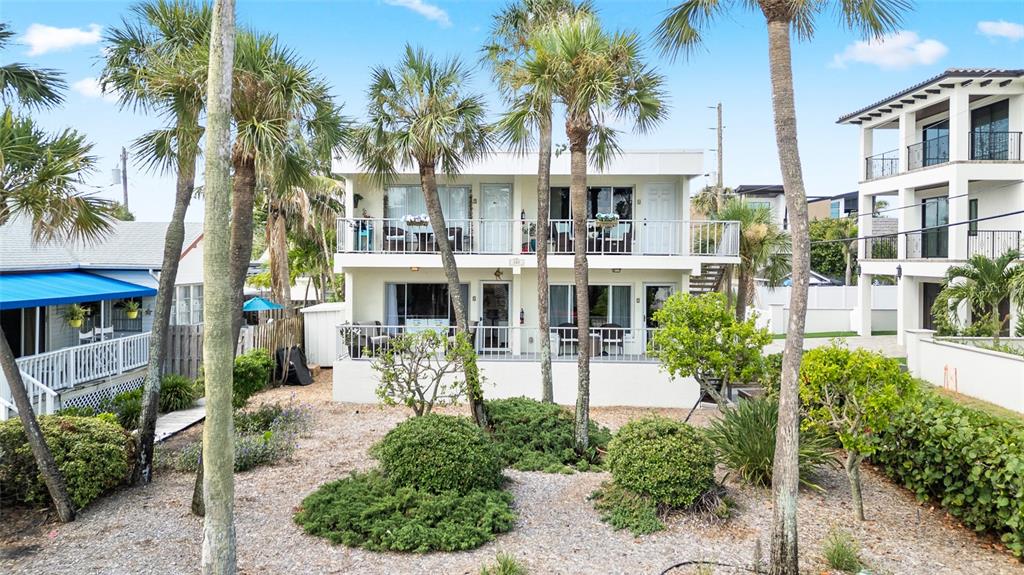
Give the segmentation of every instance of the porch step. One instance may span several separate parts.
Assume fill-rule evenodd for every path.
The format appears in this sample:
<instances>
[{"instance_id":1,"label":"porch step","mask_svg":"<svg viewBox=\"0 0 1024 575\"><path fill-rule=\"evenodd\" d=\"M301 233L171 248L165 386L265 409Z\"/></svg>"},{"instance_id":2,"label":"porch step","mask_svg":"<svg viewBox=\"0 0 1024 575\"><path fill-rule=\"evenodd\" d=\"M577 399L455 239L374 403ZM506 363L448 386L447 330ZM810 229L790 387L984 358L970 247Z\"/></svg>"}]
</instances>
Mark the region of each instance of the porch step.
<instances>
[{"instance_id":1,"label":"porch step","mask_svg":"<svg viewBox=\"0 0 1024 575\"><path fill-rule=\"evenodd\" d=\"M714 263L702 265L702 274L699 276L691 276L690 281L690 293L693 295L700 295L717 290L725 272L725 268L726 264Z\"/></svg>"}]
</instances>

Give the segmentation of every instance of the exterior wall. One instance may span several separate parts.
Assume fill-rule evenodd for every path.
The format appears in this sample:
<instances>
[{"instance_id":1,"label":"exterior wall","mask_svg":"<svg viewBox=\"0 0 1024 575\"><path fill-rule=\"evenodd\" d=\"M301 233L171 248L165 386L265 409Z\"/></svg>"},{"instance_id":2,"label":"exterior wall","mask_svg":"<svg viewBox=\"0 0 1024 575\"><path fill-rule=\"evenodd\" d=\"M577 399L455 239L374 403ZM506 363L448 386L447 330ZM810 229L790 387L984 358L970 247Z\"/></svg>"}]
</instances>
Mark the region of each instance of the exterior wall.
<instances>
[{"instance_id":1,"label":"exterior wall","mask_svg":"<svg viewBox=\"0 0 1024 575\"><path fill-rule=\"evenodd\" d=\"M1024 414L1024 358L1010 354L981 349L974 346L934 339L934 332L927 330L909 330L906 337L907 363L910 373L934 385L939 386L1019 412Z\"/></svg>"},{"instance_id":2,"label":"exterior wall","mask_svg":"<svg viewBox=\"0 0 1024 575\"><path fill-rule=\"evenodd\" d=\"M831 199L823 199L808 203L808 216L811 221L822 219L830 219L831 215Z\"/></svg>"},{"instance_id":3,"label":"exterior wall","mask_svg":"<svg viewBox=\"0 0 1024 575\"><path fill-rule=\"evenodd\" d=\"M808 306L805 329L808 333L838 331L861 331L861 324L864 320L861 311L860 292L864 285L854 286L811 286L808 291ZM871 331L893 331L897 329L897 286L871 285L868 279L866 286L870 288L870 299L867 305L870 312L869 324L862 334L869 335ZM772 290L758 286L755 302L761 307L758 311L764 319L766 325L775 334L785 333L789 317L788 303L791 288L783 287Z\"/></svg>"},{"instance_id":4,"label":"exterior wall","mask_svg":"<svg viewBox=\"0 0 1024 575\"><path fill-rule=\"evenodd\" d=\"M604 363L592 366L590 386L590 406L670 407L687 408L696 404L700 388L694 379L673 380L654 363ZM541 399L539 363L530 361L481 361L477 363L486 380L483 392L486 398L502 398L524 396ZM369 361L353 360L340 360L333 363L333 400L339 402L364 403L379 403L375 390L378 381ZM554 397L555 402L564 405L574 405L576 398L577 373L575 362L554 362L552 366Z\"/></svg>"},{"instance_id":5,"label":"exterior wall","mask_svg":"<svg viewBox=\"0 0 1024 575\"><path fill-rule=\"evenodd\" d=\"M203 262L204 244L201 238L192 246L185 246L184 254L180 261L175 283L176 285L195 284L199 284L203 283Z\"/></svg>"},{"instance_id":6,"label":"exterior wall","mask_svg":"<svg viewBox=\"0 0 1024 575\"><path fill-rule=\"evenodd\" d=\"M336 348L337 340L337 326L345 321L347 304L343 302L333 302L315 305L300 310L303 315L304 337L306 358L309 363L324 366L330 365L339 356Z\"/></svg>"}]
</instances>

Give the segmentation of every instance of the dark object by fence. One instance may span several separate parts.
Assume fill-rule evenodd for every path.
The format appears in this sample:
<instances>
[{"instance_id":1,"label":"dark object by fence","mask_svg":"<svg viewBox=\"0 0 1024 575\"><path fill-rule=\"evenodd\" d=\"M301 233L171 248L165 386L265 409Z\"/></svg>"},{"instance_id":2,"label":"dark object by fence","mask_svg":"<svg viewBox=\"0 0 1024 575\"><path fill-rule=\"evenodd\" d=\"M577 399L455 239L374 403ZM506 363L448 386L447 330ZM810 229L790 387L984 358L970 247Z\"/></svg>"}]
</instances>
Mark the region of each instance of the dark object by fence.
<instances>
[{"instance_id":1,"label":"dark object by fence","mask_svg":"<svg viewBox=\"0 0 1024 575\"><path fill-rule=\"evenodd\" d=\"M276 351L276 370L274 375L275 379L282 384L289 385L309 385L313 383L313 379L308 369L305 354L301 347L293 346L292 347L280 348Z\"/></svg>"}]
</instances>

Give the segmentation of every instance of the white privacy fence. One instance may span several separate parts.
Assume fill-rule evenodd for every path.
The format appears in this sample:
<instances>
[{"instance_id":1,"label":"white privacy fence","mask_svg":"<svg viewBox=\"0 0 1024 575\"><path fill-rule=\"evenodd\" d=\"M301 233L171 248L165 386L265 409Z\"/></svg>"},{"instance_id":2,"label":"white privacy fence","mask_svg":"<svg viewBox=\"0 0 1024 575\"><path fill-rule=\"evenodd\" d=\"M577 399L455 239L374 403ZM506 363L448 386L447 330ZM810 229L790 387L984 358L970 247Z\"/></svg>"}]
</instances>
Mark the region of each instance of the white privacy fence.
<instances>
[{"instance_id":1,"label":"white privacy fence","mask_svg":"<svg viewBox=\"0 0 1024 575\"><path fill-rule=\"evenodd\" d=\"M810 286L808 290L808 305L805 332L858 331L858 286ZM755 310L760 316L760 325L767 327L774 333L785 333L789 318L789 301L791 288L787 286L771 290L763 286L758 286L755 295L754 304ZM876 285L871 287L872 331L894 331L897 325L897 286Z\"/></svg>"}]
</instances>

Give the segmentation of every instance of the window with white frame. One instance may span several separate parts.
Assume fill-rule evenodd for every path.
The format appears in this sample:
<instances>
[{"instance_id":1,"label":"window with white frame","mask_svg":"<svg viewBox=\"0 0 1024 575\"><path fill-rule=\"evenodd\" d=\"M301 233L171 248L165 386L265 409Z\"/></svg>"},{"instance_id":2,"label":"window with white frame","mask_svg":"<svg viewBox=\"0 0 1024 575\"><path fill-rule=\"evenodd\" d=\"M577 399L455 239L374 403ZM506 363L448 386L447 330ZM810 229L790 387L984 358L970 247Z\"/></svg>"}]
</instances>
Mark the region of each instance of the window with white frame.
<instances>
[{"instance_id":1,"label":"window with white frame","mask_svg":"<svg viewBox=\"0 0 1024 575\"><path fill-rule=\"evenodd\" d=\"M600 327L605 324L613 324L625 328L630 328L632 324L632 285L589 285L590 322L592 327ZM550 325L555 326L568 323L576 325L576 290L574 285L550 285L549 308Z\"/></svg>"},{"instance_id":2,"label":"window with white frame","mask_svg":"<svg viewBox=\"0 0 1024 575\"><path fill-rule=\"evenodd\" d=\"M427 213L424 197L421 186L388 186L387 191L387 212L384 217L391 219L400 219L410 215L417 216ZM446 223L469 219L470 209L470 186L438 186L438 194Z\"/></svg>"},{"instance_id":3,"label":"window with white frame","mask_svg":"<svg viewBox=\"0 0 1024 575\"><path fill-rule=\"evenodd\" d=\"M200 324L203 320L203 284L188 284L176 286L175 291L174 300L172 304L172 324L181 325Z\"/></svg>"}]
</instances>

